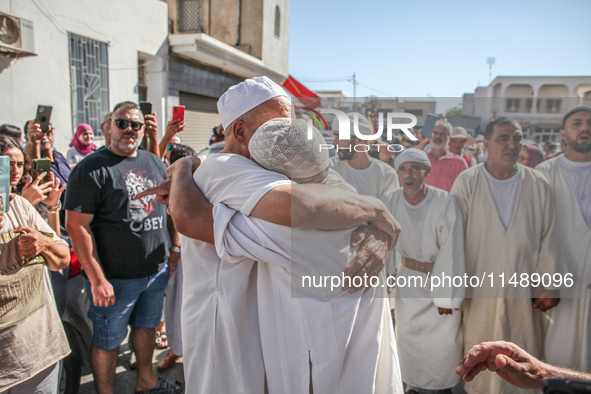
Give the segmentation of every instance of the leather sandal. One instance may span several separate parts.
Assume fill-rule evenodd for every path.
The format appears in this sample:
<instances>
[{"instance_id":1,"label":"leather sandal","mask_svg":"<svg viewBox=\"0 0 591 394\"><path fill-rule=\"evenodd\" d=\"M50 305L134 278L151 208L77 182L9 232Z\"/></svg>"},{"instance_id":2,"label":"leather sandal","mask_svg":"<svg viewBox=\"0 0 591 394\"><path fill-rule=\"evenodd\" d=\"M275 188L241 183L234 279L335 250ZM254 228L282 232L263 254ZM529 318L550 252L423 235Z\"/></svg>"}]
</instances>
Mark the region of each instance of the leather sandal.
<instances>
[{"instance_id":1,"label":"leather sandal","mask_svg":"<svg viewBox=\"0 0 591 394\"><path fill-rule=\"evenodd\" d=\"M175 365L177 360L183 356L180 356L176 355L172 352L170 352L158 363L157 367L158 371L162 372L167 370L174 366Z\"/></svg>"}]
</instances>

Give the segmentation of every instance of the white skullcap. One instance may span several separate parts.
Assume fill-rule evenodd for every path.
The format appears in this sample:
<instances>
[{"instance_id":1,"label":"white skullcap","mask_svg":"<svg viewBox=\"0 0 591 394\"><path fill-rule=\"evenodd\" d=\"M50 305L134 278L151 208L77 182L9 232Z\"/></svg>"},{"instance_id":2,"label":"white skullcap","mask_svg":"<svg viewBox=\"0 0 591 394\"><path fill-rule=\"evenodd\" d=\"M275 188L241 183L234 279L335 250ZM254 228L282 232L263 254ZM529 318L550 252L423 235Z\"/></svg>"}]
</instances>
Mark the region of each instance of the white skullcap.
<instances>
[{"instance_id":1,"label":"white skullcap","mask_svg":"<svg viewBox=\"0 0 591 394\"><path fill-rule=\"evenodd\" d=\"M369 123L365 116L359 113L352 112L347 114L350 122L350 132L351 136L355 136L354 129L354 117L357 113L359 132L363 135L371 135L375 133L374 130ZM331 123L331 130L335 131L339 130L339 124L338 119L336 116Z\"/></svg>"},{"instance_id":2,"label":"white skullcap","mask_svg":"<svg viewBox=\"0 0 591 394\"><path fill-rule=\"evenodd\" d=\"M277 118L266 122L255 132L249 142L249 150L253 160L266 169L283 174L290 178L302 179L312 177L327 169L329 165L329 155L327 149L320 149L320 145L326 144L324 138L318 129L312 128L313 134L311 139L307 138L308 122L302 119L282 118Z\"/></svg>"},{"instance_id":3,"label":"white skullcap","mask_svg":"<svg viewBox=\"0 0 591 394\"><path fill-rule=\"evenodd\" d=\"M217 103L217 107L224 130L234 121L247 112L261 104L273 98L281 96L289 97L285 90L266 76L251 78L229 88L220 98Z\"/></svg>"},{"instance_id":4,"label":"white skullcap","mask_svg":"<svg viewBox=\"0 0 591 394\"><path fill-rule=\"evenodd\" d=\"M481 134L480 134L474 139L478 142L480 142L484 140L484 136Z\"/></svg>"},{"instance_id":5,"label":"white skullcap","mask_svg":"<svg viewBox=\"0 0 591 394\"><path fill-rule=\"evenodd\" d=\"M424 164L426 166L431 167L431 163L426 153L422 150L415 148L407 148L395 158L395 168L397 172L400 165L406 162L415 162Z\"/></svg>"},{"instance_id":6,"label":"white skullcap","mask_svg":"<svg viewBox=\"0 0 591 394\"><path fill-rule=\"evenodd\" d=\"M468 134L466 130L462 127L454 127L451 136L450 134L450 138L454 139L455 138L466 139L468 138Z\"/></svg>"}]
</instances>

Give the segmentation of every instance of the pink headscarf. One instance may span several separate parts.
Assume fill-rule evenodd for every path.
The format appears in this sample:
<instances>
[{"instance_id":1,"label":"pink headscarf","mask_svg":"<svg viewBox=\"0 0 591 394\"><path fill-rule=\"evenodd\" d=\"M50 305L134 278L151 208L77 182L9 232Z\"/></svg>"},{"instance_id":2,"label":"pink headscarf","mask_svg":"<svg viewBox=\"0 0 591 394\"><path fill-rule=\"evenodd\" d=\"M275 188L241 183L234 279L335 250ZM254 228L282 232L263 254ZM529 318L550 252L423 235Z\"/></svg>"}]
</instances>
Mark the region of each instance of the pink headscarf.
<instances>
[{"instance_id":1,"label":"pink headscarf","mask_svg":"<svg viewBox=\"0 0 591 394\"><path fill-rule=\"evenodd\" d=\"M94 142L88 145L84 145L78 138L81 134L88 130L92 131L93 130L91 126L83 123L78 125L77 130L69 147L75 147L81 154L86 155L90 153L96 149Z\"/></svg>"},{"instance_id":2,"label":"pink headscarf","mask_svg":"<svg viewBox=\"0 0 591 394\"><path fill-rule=\"evenodd\" d=\"M528 149L529 155L529 156L527 164L528 167L535 168L537 165L545 160L544 154L542 152L537 146L533 145L526 145L524 146Z\"/></svg>"}]
</instances>

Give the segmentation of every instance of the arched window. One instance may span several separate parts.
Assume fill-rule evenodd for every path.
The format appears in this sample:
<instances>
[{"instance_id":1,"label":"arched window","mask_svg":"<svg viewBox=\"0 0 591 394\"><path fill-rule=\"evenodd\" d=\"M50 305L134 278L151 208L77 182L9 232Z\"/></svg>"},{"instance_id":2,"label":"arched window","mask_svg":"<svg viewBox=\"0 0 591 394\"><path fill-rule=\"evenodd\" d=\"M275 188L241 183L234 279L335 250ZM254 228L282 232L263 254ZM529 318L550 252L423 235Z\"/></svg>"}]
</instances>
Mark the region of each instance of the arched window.
<instances>
[{"instance_id":1,"label":"arched window","mask_svg":"<svg viewBox=\"0 0 591 394\"><path fill-rule=\"evenodd\" d=\"M275 12L275 31L274 33L276 38L280 38L280 10L278 5L276 5Z\"/></svg>"}]
</instances>

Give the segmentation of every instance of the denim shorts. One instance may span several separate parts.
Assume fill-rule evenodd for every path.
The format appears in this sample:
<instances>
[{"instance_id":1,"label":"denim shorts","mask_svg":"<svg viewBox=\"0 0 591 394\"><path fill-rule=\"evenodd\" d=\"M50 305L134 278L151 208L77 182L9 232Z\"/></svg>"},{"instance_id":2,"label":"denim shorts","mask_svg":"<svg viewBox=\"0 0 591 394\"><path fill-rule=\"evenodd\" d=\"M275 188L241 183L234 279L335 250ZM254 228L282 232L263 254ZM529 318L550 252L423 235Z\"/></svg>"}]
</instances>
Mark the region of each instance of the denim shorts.
<instances>
[{"instance_id":1,"label":"denim shorts","mask_svg":"<svg viewBox=\"0 0 591 394\"><path fill-rule=\"evenodd\" d=\"M164 293L168 283L169 268L167 263L157 274L148 277L136 279L108 279L113 287L115 296L115 304L109 307L100 307L93 304L90 280L85 279L86 289L90 302L88 317L93 323L93 337L92 342L95 347L105 350L114 350L122 343L126 336L128 324L138 328L155 328L160 324L163 306Z\"/></svg>"}]
</instances>

